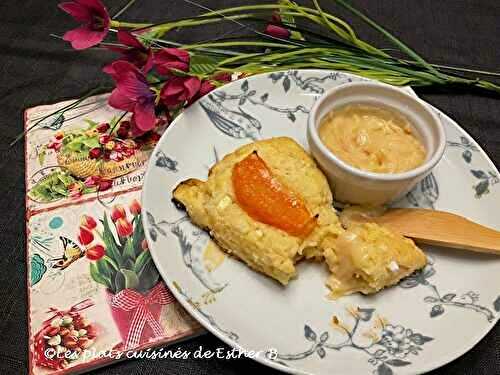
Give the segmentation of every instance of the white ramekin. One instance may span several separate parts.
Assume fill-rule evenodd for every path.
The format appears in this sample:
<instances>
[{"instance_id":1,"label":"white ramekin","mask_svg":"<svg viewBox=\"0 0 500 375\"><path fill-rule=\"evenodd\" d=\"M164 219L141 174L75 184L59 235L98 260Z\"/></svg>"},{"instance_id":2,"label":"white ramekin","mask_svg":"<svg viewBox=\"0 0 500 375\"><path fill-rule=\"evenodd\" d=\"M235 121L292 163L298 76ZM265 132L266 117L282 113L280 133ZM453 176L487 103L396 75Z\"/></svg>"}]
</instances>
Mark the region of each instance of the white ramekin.
<instances>
[{"instance_id":1,"label":"white ramekin","mask_svg":"<svg viewBox=\"0 0 500 375\"><path fill-rule=\"evenodd\" d=\"M417 183L427 175L440 160L443 155L446 143L444 130L440 120L433 110L423 101L410 95L401 89L386 84L369 82L357 82L338 86L328 91L316 101L309 115L307 136L311 152L328 179L335 199L337 201L355 204L378 205L389 203L401 197L414 187ZM414 134L420 139L427 151L427 155L425 163L415 169L402 173L391 174L367 172L354 167L341 160L324 145L319 136L318 129L322 118L330 111L353 103L380 105L398 111L408 118L413 127Z\"/></svg>"}]
</instances>

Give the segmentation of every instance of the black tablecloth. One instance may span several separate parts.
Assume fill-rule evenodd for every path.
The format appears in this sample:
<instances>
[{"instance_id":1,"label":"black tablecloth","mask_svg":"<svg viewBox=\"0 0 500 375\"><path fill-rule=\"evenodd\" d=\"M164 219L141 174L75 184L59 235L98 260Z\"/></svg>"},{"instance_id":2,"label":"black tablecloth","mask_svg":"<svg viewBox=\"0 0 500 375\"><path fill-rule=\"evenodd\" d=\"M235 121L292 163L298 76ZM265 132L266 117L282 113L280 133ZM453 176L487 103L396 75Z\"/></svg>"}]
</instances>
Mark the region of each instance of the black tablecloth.
<instances>
[{"instance_id":1,"label":"black tablecloth","mask_svg":"<svg viewBox=\"0 0 500 375\"><path fill-rule=\"evenodd\" d=\"M0 374L27 372L28 347L24 212L24 150L22 142L9 149L8 144L22 129L24 108L44 103L51 103L81 95L101 83L110 83L100 69L112 56L99 51L74 52L67 44L48 36L52 33L61 34L74 24L56 8L57 0L1 0L0 5L0 190ZM500 58L500 3L496 0L397 0L353 0L354 4L397 35L429 60L436 63L474 67L498 71ZM500 161L500 99L461 93L441 92L430 90L416 90L425 99L451 116L481 144L498 167ZM238 374L244 372L256 372L271 373L272 371L250 360L213 360L135 360L120 363L95 371L102 374L141 374L145 373L192 374ZM500 374L500 327L498 323L478 345L462 357L434 372L436 374ZM139 0L125 15L130 20L156 20L177 18L198 13L198 9L179 0ZM226 30L238 29L236 24L194 30L184 33L172 32L169 38L180 41L206 40ZM213 336L207 335L176 345L183 349L194 350L199 346L212 350L225 345ZM247 1L211 0L198 0L211 8L247 3ZM358 28L361 36L376 41L380 39L364 25ZM128 0L104 0L112 12L119 8ZM330 0L322 0L322 5L329 10L336 9Z\"/></svg>"}]
</instances>

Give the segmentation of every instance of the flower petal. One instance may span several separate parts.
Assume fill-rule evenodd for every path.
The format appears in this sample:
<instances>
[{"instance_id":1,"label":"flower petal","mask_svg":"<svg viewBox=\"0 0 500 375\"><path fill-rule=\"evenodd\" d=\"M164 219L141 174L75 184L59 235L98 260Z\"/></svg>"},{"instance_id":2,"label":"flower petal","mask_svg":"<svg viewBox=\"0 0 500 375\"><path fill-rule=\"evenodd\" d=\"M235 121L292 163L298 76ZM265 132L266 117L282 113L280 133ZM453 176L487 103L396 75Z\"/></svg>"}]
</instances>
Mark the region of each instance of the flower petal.
<instances>
[{"instance_id":1,"label":"flower petal","mask_svg":"<svg viewBox=\"0 0 500 375\"><path fill-rule=\"evenodd\" d=\"M151 49L149 49L147 58L142 69L143 69L144 73L148 73L153 67L153 53Z\"/></svg>"},{"instance_id":2,"label":"flower petal","mask_svg":"<svg viewBox=\"0 0 500 375\"><path fill-rule=\"evenodd\" d=\"M97 15L101 16L104 19L109 19L109 16L106 8L100 0L75 0L75 2L94 11Z\"/></svg>"},{"instance_id":3,"label":"flower petal","mask_svg":"<svg viewBox=\"0 0 500 375\"><path fill-rule=\"evenodd\" d=\"M134 118L137 126L140 130L145 131L151 130L154 126L156 122L156 118L154 110L154 101L147 101L143 103L136 103L134 110Z\"/></svg>"},{"instance_id":4,"label":"flower petal","mask_svg":"<svg viewBox=\"0 0 500 375\"><path fill-rule=\"evenodd\" d=\"M76 21L81 22L92 22L92 15L90 9L78 3L74 2L65 2L58 4L59 8L67 13L73 17Z\"/></svg>"},{"instance_id":5,"label":"flower petal","mask_svg":"<svg viewBox=\"0 0 500 375\"><path fill-rule=\"evenodd\" d=\"M287 29L283 27L271 24L270 24L265 28L265 33L272 36L276 38L284 39L288 39L290 35L290 31Z\"/></svg>"},{"instance_id":6,"label":"flower petal","mask_svg":"<svg viewBox=\"0 0 500 375\"><path fill-rule=\"evenodd\" d=\"M118 88L115 88L112 92L108 100L109 105L114 108L123 110L128 111L133 111L135 105L135 101L130 99L126 96L124 96Z\"/></svg>"},{"instance_id":7,"label":"flower petal","mask_svg":"<svg viewBox=\"0 0 500 375\"><path fill-rule=\"evenodd\" d=\"M140 49L144 49L144 47L135 36L130 33L130 32L122 30L119 30L117 34L117 38L121 43L131 47Z\"/></svg>"},{"instance_id":8,"label":"flower petal","mask_svg":"<svg viewBox=\"0 0 500 375\"><path fill-rule=\"evenodd\" d=\"M108 30L100 31L94 31L86 26L83 26L69 31L64 34L63 38L65 41L69 41L74 49L80 50L89 48L98 44L106 37Z\"/></svg>"},{"instance_id":9,"label":"flower petal","mask_svg":"<svg viewBox=\"0 0 500 375\"><path fill-rule=\"evenodd\" d=\"M159 53L161 56L162 52L164 56L170 56L170 60L178 60L187 63L189 63L190 59L190 56L188 52L184 50L176 48L163 48Z\"/></svg>"},{"instance_id":10,"label":"flower petal","mask_svg":"<svg viewBox=\"0 0 500 375\"><path fill-rule=\"evenodd\" d=\"M184 80L184 87L186 88L185 97L186 101L191 99L197 94L200 89L201 85L201 82L199 78L195 77L190 77Z\"/></svg>"}]
</instances>

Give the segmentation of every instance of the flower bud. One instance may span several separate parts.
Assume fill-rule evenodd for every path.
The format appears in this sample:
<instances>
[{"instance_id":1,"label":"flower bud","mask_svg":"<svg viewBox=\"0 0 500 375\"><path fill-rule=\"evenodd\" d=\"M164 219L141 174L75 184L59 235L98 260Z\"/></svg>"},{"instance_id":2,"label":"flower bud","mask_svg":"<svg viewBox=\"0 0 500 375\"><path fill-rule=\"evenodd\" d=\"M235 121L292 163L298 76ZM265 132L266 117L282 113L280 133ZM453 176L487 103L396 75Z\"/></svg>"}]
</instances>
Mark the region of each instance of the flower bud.
<instances>
[{"instance_id":1,"label":"flower bud","mask_svg":"<svg viewBox=\"0 0 500 375\"><path fill-rule=\"evenodd\" d=\"M126 213L124 207L121 205L114 205L111 212L111 217L114 222L121 218L125 218L126 217Z\"/></svg>"},{"instance_id":2,"label":"flower bud","mask_svg":"<svg viewBox=\"0 0 500 375\"><path fill-rule=\"evenodd\" d=\"M105 254L105 248L101 245L97 244L87 249L86 254L87 258L94 261L101 259Z\"/></svg>"},{"instance_id":3,"label":"flower bud","mask_svg":"<svg viewBox=\"0 0 500 375\"><path fill-rule=\"evenodd\" d=\"M115 223L118 235L121 237L128 237L132 234L133 230L133 227L131 223L125 218L120 218Z\"/></svg>"},{"instance_id":4,"label":"flower bud","mask_svg":"<svg viewBox=\"0 0 500 375\"><path fill-rule=\"evenodd\" d=\"M273 37L283 39L287 39L291 36L289 35L291 34L289 30L283 27L271 24L270 24L265 28L265 33Z\"/></svg>"},{"instance_id":5,"label":"flower bud","mask_svg":"<svg viewBox=\"0 0 500 375\"><path fill-rule=\"evenodd\" d=\"M78 241L83 245L87 245L91 243L94 239L94 237L91 231L90 231L86 228L81 226L80 228L80 232L78 236Z\"/></svg>"},{"instance_id":6,"label":"flower bud","mask_svg":"<svg viewBox=\"0 0 500 375\"><path fill-rule=\"evenodd\" d=\"M96 222L91 216L87 215L83 215L81 218L80 224L84 227L91 231L96 228L97 224Z\"/></svg>"},{"instance_id":7,"label":"flower bud","mask_svg":"<svg viewBox=\"0 0 500 375\"><path fill-rule=\"evenodd\" d=\"M141 212L141 206L137 199L134 199L131 203L129 207L130 213L134 216L136 216L140 214Z\"/></svg>"}]
</instances>

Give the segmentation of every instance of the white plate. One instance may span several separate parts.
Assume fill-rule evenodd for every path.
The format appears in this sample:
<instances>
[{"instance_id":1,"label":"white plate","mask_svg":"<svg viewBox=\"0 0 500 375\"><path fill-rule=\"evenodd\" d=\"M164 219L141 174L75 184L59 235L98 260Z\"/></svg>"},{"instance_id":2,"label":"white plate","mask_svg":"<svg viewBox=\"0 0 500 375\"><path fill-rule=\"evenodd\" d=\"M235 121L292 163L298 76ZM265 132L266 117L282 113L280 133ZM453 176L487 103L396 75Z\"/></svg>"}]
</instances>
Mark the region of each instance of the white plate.
<instances>
[{"instance_id":1,"label":"white plate","mask_svg":"<svg viewBox=\"0 0 500 375\"><path fill-rule=\"evenodd\" d=\"M285 287L266 277L252 271L239 261L228 258L214 272L208 272L202 259L208 236L190 223L171 201L171 192L179 182L188 178L206 179L208 168L224 155L253 140L285 135L293 138L307 148L306 123L308 112L317 96L328 88L361 78L338 72L302 70L260 75L226 85L194 104L169 127L155 149L146 174L143 193L144 226L154 261L170 289L189 312L211 332L233 347L261 352L256 359L263 364L288 372L314 374L409 374L426 372L453 360L474 346L496 323L500 306L500 258L452 250L423 247L432 260L426 268L395 286L373 296L352 295L333 302L326 299L327 290L324 284L327 274L325 266L304 262L298 266L299 277ZM444 123L448 144L444 157L432 174L419 184L400 204L451 211L500 230L500 185L497 169L473 139L445 114L436 110ZM334 314L350 333L331 324ZM359 313L352 313L354 307L359 307Z\"/></svg>"}]
</instances>

